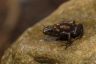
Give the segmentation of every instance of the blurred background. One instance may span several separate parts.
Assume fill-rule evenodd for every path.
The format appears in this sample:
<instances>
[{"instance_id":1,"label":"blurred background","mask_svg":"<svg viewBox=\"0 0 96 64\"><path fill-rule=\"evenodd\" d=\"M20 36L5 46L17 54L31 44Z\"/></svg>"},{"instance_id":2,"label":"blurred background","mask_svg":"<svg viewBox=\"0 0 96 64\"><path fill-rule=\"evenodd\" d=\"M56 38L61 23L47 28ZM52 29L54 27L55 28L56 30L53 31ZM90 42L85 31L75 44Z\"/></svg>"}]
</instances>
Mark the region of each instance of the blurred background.
<instances>
[{"instance_id":1,"label":"blurred background","mask_svg":"<svg viewBox=\"0 0 96 64\"><path fill-rule=\"evenodd\" d=\"M0 59L6 49L22 34L27 28L35 24L45 17L49 15L59 7L63 2L67 2L69 0L0 0Z\"/></svg>"}]
</instances>

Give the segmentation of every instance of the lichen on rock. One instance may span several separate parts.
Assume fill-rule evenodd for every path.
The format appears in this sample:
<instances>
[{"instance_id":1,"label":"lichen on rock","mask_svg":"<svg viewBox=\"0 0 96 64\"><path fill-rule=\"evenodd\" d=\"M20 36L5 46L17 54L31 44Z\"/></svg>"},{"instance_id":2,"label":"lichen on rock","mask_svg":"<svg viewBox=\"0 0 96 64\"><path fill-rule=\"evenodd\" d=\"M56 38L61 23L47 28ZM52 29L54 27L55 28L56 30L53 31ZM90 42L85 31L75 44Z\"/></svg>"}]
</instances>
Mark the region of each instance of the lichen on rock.
<instances>
[{"instance_id":1,"label":"lichen on rock","mask_svg":"<svg viewBox=\"0 0 96 64\"><path fill-rule=\"evenodd\" d=\"M7 50L2 58L1 63L2 64L45 64L43 63L50 64L96 64L96 11L95 4L96 6L95 0L71 0L63 4L53 13L49 16L38 23L32 27L31 27L26 31L24 33L11 47ZM84 27L84 34L82 38L74 41L72 45L65 50L65 46L62 46L62 43L65 43L61 41L49 40L48 41L44 40L45 36L42 32L43 26L41 25L48 25L60 22L60 21L67 20L65 19L70 20L75 20L77 24L78 23L82 23Z\"/></svg>"}]
</instances>

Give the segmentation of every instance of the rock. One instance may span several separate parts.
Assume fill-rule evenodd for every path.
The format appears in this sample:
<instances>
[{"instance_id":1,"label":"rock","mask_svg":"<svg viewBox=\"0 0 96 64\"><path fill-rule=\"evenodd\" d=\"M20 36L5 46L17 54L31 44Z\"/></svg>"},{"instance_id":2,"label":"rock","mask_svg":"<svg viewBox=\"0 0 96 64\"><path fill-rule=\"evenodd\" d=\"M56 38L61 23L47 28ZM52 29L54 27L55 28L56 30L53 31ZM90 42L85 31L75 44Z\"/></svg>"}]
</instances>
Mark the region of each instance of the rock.
<instances>
[{"instance_id":1,"label":"rock","mask_svg":"<svg viewBox=\"0 0 96 64\"><path fill-rule=\"evenodd\" d=\"M45 64L43 63L48 64L96 64L96 10L95 6L96 6L95 0L70 0L70 1L63 4L53 13L49 16L38 23L32 27L31 27L26 31L24 33L11 47L7 50L2 58L1 63L2 64ZM42 29L45 28L41 25L48 25L60 22L60 21L67 20L65 19L70 20L75 20L77 24L78 23L82 23L84 27L84 34L82 38L80 39L75 40L71 46L69 46L66 50L64 45L61 45L65 42L52 40L51 39L45 40L45 36L42 32Z\"/></svg>"}]
</instances>

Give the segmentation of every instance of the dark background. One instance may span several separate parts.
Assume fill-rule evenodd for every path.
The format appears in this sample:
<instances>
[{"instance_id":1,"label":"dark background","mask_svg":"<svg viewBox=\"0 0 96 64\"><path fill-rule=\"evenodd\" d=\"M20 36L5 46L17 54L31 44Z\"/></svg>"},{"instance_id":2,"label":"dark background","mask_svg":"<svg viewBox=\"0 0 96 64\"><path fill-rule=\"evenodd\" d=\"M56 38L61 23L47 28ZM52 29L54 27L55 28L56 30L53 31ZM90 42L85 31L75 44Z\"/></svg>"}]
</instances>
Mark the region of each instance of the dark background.
<instances>
[{"instance_id":1,"label":"dark background","mask_svg":"<svg viewBox=\"0 0 96 64\"><path fill-rule=\"evenodd\" d=\"M7 29L8 31L7 27L6 27L2 29L2 24L3 26L5 22L6 24L5 20L8 12L7 8L8 9L7 5L5 4L7 4L7 0L0 0L0 57L1 57L5 49L9 47L12 43L13 42L24 32L27 28L35 24L45 17L52 13L54 11L64 2L69 1L67 0L19 0L20 6L20 16L16 24L14 24L13 28L14 29L10 31L10 34L5 31L5 32L3 31ZM11 26L11 23L10 24Z\"/></svg>"}]
</instances>

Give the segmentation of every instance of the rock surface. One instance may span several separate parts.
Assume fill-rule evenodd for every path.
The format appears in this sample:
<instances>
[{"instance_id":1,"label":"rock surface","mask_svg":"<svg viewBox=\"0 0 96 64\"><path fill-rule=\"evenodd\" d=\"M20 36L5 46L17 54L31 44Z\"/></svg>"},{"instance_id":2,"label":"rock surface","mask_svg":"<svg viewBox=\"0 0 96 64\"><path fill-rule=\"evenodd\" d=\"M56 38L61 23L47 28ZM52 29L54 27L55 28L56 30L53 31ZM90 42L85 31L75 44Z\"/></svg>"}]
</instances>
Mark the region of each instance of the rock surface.
<instances>
[{"instance_id":1,"label":"rock surface","mask_svg":"<svg viewBox=\"0 0 96 64\"><path fill-rule=\"evenodd\" d=\"M7 50L2 58L1 63L2 64L45 64L43 63L48 64L96 64L96 7L95 9L96 4L96 0L70 0L70 1L63 4L52 14L48 17L43 20L37 24L30 28L26 31L24 33L11 47ZM65 50L65 46L62 46L62 43L65 43L60 41L55 41L51 39L45 40L44 41L45 36L42 32L42 29L45 28L41 25L48 25L60 22L60 21L67 20L65 19L71 20L75 20L77 24L78 23L82 23L84 27L84 36L80 39L74 41L72 45Z\"/></svg>"}]
</instances>

